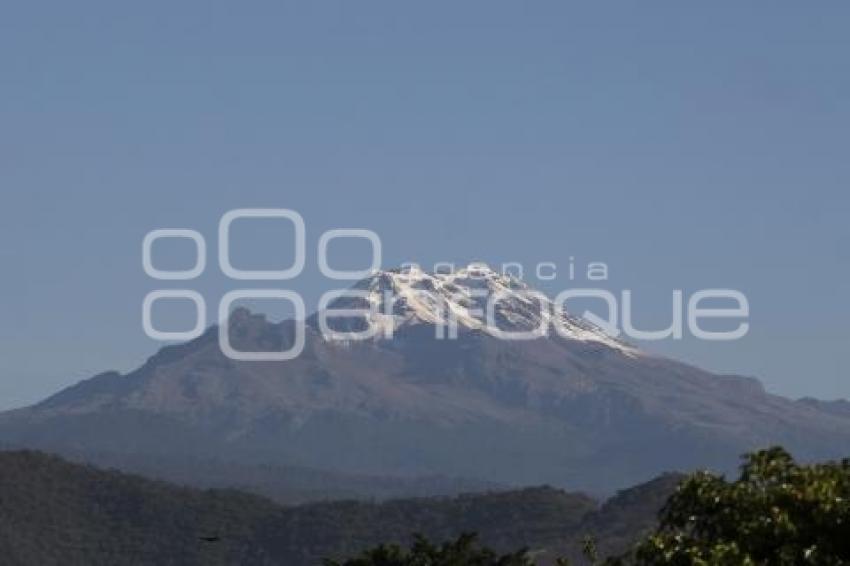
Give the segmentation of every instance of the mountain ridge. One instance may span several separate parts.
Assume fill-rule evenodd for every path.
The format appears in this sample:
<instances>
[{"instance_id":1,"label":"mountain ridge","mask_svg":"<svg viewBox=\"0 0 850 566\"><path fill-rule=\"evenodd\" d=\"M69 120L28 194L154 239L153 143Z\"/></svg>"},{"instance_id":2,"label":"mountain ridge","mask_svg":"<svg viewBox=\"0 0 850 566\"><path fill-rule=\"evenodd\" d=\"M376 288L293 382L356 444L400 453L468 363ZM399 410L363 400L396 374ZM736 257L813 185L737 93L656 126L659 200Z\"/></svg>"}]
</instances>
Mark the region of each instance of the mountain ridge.
<instances>
[{"instance_id":1,"label":"mountain ridge","mask_svg":"<svg viewBox=\"0 0 850 566\"><path fill-rule=\"evenodd\" d=\"M528 545L544 564L559 555L577 556L584 534L594 534L605 551L621 551L654 525L656 512L681 478L672 474L635 487L601 504L588 496L543 486L512 490L462 494L452 497L401 499L382 502L334 501L284 507L262 498L232 490L198 490L105 469L67 462L57 457L30 451L0 453L0 550L5 564L119 565L124 564L236 564L312 566L327 557L340 558L385 541L407 543L416 531L440 541L471 531L478 532L483 543L508 552Z\"/></svg>"},{"instance_id":2,"label":"mountain ridge","mask_svg":"<svg viewBox=\"0 0 850 566\"><path fill-rule=\"evenodd\" d=\"M325 340L314 316L307 320L303 355L285 362L248 362L231 360L219 350L216 326L189 343L165 347L128 375L107 372L68 388L32 407L0 414L0 443L70 454L136 454L164 459L185 455L260 465L282 465L375 476L410 477L436 475L509 485L546 483L603 494L650 479L664 470L706 468L731 472L740 453L774 444L786 445L803 459L837 458L850 442L850 415L840 408L771 395L754 378L719 376L676 361L639 352L564 313L574 335L557 333L528 340L503 340L471 324L459 324L457 339L438 339L432 314L437 311L480 308L479 299L460 292L463 285L512 290L520 284L486 270L482 278L418 276L412 284L453 286L443 299L458 302L460 307L395 302L389 306L394 338L353 341ZM233 345L245 350L276 350L294 343L294 321L273 322L241 309L233 314L229 331ZM501 319L521 330L537 325L529 302L508 295ZM366 292L366 304L384 299L372 293L395 285L404 274L381 272L355 286Z\"/></svg>"}]
</instances>

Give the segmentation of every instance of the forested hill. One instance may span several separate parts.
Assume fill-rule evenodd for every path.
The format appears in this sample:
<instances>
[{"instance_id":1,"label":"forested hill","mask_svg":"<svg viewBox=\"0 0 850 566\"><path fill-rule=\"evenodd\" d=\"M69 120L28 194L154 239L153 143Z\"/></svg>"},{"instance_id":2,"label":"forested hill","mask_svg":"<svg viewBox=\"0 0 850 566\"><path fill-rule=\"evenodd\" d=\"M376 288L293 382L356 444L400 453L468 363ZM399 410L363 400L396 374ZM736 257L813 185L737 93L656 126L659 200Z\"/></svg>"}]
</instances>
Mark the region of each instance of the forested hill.
<instances>
[{"instance_id":1,"label":"forested hill","mask_svg":"<svg viewBox=\"0 0 850 566\"><path fill-rule=\"evenodd\" d=\"M678 479L669 475L618 495L601 506L587 496L544 487L442 498L396 500L383 503L335 502L283 507L259 497L228 490L202 491L72 463L38 452L0 452L0 553L4 564L74 565L123 564L282 564L290 566L319 564L322 557L338 557L384 541L407 542L413 532L420 532L438 541L468 531L479 532L482 542L495 548L509 550L528 545L544 558L556 552L572 553L584 534L596 534L605 548L619 548L635 539L638 533L652 525L657 510Z\"/></svg>"}]
</instances>

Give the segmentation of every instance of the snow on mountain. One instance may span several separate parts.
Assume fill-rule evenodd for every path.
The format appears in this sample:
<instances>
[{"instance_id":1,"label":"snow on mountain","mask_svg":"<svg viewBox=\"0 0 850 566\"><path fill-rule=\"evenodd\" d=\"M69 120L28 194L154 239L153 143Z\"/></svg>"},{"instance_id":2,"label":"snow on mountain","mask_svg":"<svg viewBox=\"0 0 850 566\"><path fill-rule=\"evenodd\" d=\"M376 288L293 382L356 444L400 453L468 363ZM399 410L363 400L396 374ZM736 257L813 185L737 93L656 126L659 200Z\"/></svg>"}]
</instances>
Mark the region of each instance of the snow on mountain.
<instances>
[{"instance_id":1,"label":"snow on mountain","mask_svg":"<svg viewBox=\"0 0 850 566\"><path fill-rule=\"evenodd\" d=\"M527 339L557 334L566 339L603 344L631 355L637 355L638 351L630 345L610 335L603 329L580 317L573 316L547 296L514 277L496 272L484 263L474 263L449 273L428 273L417 267L380 271L361 281L345 296L329 303L331 310L349 309L362 311L376 332L375 337L389 337L397 330L411 325L428 324L441 327L445 336L451 336L453 327L481 331L498 338ZM351 325L333 326L329 313L328 328L332 331L351 331Z\"/></svg>"}]
</instances>

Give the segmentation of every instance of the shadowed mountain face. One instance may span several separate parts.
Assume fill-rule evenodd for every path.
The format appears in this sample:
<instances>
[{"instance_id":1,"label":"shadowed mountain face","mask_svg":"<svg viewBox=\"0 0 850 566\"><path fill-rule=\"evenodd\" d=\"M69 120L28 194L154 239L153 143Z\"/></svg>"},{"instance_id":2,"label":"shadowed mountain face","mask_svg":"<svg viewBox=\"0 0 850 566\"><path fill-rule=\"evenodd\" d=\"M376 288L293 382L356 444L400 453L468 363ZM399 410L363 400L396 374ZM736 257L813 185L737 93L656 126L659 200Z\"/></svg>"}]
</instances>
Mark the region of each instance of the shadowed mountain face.
<instances>
[{"instance_id":1,"label":"shadowed mountain face","mask_svg":"<svg viewBox=\"0 0 850 566\"><path fill-rule=\"evenodd\" d=\"M671 360L648 355L555 308L547 299L531 295L525 285L477 265L450 275L431 275L420 272L381 272L355 286L361 296L341 299L334 308L374 306L373 325L395 331L392 340L381 334L365 341L327 340L315 315L307 321L306 346L301 356L288 362L238 362L227 358L219 350L216 327L191 343L165 348L131 374L105 373L71 387L37 405L0 415L0 443L45 449L95 460L106 454L178 461L190 458L257 464L300 466L350 473L401 476L440 475L504 483L547 483L605 493L651 478L664 470L703 467L732 470L740 453L778 442L805 459L845 456L850 442L850 413L814 402L796 402L766 393L755 379L715 375ZM231 315L230 338L240 350L281 350L293 342L293 321L273 324L242 309ZM502 294L494 314L502 330L529 330L544 320L560 330L545 337L521 341L503 340L476 320L475 311L483 306L482 292ZM436 326L446 312L459 324L457 340L436 339ZM332 328L338 331L366 327L364 323L345 319Z\"/></svg>"}]
</instances>

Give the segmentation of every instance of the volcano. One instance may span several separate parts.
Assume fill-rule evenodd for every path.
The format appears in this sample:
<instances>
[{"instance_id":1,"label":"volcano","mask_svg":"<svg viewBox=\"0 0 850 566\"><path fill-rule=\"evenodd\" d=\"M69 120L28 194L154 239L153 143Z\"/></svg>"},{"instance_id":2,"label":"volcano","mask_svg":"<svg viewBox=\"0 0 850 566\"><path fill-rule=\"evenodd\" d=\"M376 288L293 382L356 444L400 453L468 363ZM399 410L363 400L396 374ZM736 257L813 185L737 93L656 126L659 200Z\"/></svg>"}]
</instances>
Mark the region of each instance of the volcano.
<instances>
[{"instance_id":1,"label":"volcano","mask_svg":"<svg viewBox=\"0 0 850 566\"><path fill-rule=\"evenodd\" d=\"M775 444L783 445L803 459L845 457L850 443L850 413L810 400L796 401L768 393L755 378L715 374L643 351L564 311L522 282L477 264L449 273L426 273L417 269L380 271L354 285L355 295L336 299L328 308L372 308L369 319L339 319L332 332L360 331L368 321L382 330L366 340L330 339L317 313L303 321L269 322L263 315L236 308L230 316L227 334L238 351L278 351L294 343L296 324L305 324L304 351L289 361L236 361L221 353L216 326L189 343L163 348L140 368L125 375L110 371L76 384L36 405L0 414L0 442L6 446L36 448L144 472L151 463L213 462L239 469L282 466L374 477L451 477L498 484L549 484L601 494L641 482L668 470L734 469L742 452ZM501 296L492 313L501 331L529 331L548 323L560 330L525 340L507 340L477 316L493 293ZM214 468L197 465L179 479L203 484ZM446 312L456 323L456 336L441 338L439 327ZM252 472L227 481L244 486L258 477Z\"/></svg>"}]
</instances>

